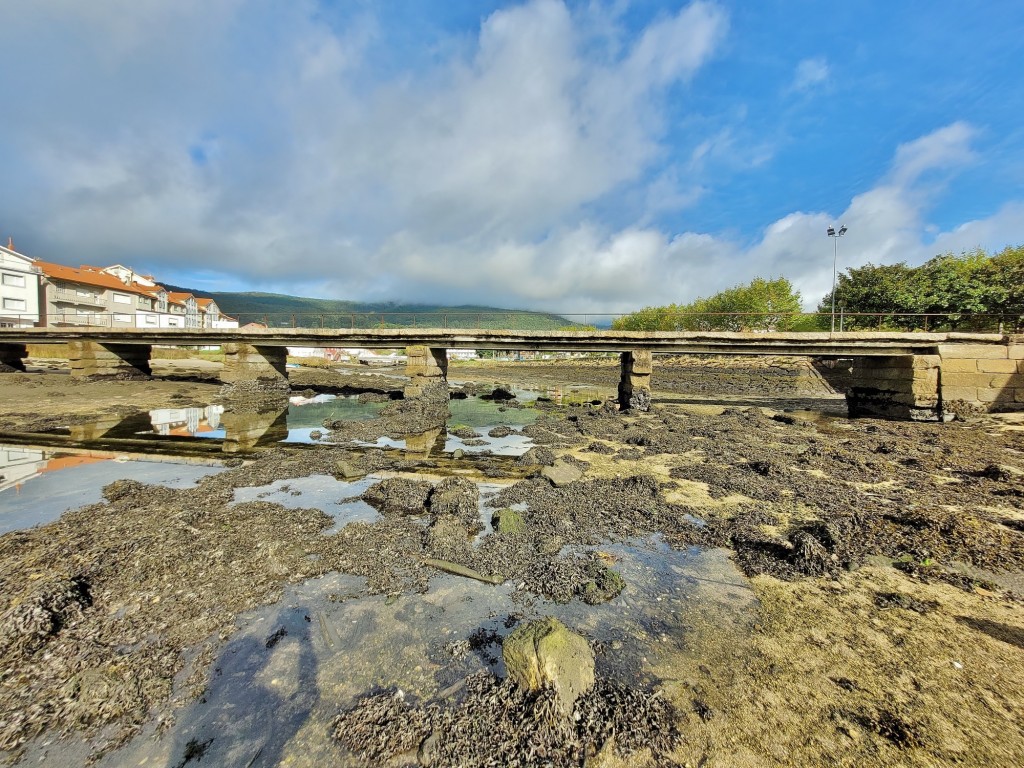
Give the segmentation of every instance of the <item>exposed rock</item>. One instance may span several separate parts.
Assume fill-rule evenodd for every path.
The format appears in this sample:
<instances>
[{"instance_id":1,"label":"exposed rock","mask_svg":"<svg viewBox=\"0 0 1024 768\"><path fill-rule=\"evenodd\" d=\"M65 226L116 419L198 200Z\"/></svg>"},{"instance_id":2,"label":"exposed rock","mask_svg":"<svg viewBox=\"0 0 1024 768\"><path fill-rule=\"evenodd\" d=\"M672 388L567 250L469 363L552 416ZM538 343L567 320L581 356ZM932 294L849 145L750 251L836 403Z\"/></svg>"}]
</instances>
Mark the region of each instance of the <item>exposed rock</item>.
<instances>
[{"instance_id":1,"label":"exposed rock","mask_svg":"<svg viewBox=\"0 0 1024 768\"><path fill-rule=\"evenodd\" d=\"M464 522L453 515L446 514L438 517L424 534L425 550L436 558L461 563L469 562L471 555L471 548L469 542L470 532Z\"/></svg>"},{"instance_id":2,"label":"exposed rock","mask_svg":"<svg viewBox=\"0 0 1024 768\"><path fill-rule=\"evenodd\" d=\"M584 602L594 606L616 598L624 589L625 583L619 573L607 567L595 563L592 570L594 578L585 585L581 596Z\"/></svg>"},{"instance_id":3,"label":"exposed rock","mask_svg":"<svg viewBox=\"0 0 1024 768\"><path fill-rule=\"evenodd\" d=\"M499 401L507 401L514 400L516 397L509 387L503 386L496 386L489 395L482 395L480 399Z\"/></svg>"},{"instance_id":4,"label":"exposed rock","mask_svg":"<svg viewBox=\"0 0 1024 768\"><path fill-rule=\"evenodd\" d=\"M468 479L459 477L449 477L437 484L430 493L428 504L431 514L435 518L444 515L452 515L467 524L476 524L479 520L479 489L477 485Z\"/></svg>"},{"instance_id":5,"label":"exposed rock","mask_svg":"<svg viewBox=\"0 0 1024 768\"><path fill-rule=\"evenodd\" d=\"M559 621L551 616L521 625L504 639L502 653L510 678L526 690L537 691L550 686L556 691L559 706L563 714L569 715L577 699L593 687L595 680L594 656L585 638L570 631Z\"/></svg>"},{"instance_id":6,"label":"exposed rock","mask_svg":"<svg viewBox=\"0 0 1024 768\"><path fill-rule=\"evenodd\" d=\"M432 490L432 485L427 481L421 481L404 478L387 478L372 486L363 493L362 499L385 515L420 515L426 512L427 500Z\"/></svg>"},{"instance_id":7,"label":"exposed rock","mask_svg":"<svg viewBox=\"0 0 1024 768\"><path fill-rule=\"evenodd\" d=\"M510 427L503 425L499 425L494 427L488 432L488 436L494 438L499 438L508 436L514 433Z\"/></svg>"},{"instance_id":8,"label":"exposed rock","mask_svg":"<svg viewBox=\"0 0 1024 768\"><path fill-rule=\"evenodd\" d=\"M531 448L521 455L517 462L521 465L552 465L555 461L555 455L550 449L538 446Z\"/></svg>"},{"instance_id":9,"label":"exposed rock","mask_svg":"<svg viewBox=\"0 0 1024 768\"><path fill-rule=\"evenodd\" d=\"M466 426L462 426L455 429L451 430L450 434L451 434L462 439L472 439L481 437L481 434L470 427Z\"/></svg>"},{"instance_id":10,"label":"exposed rock","mask_svg":"<svg viewBox=\"0 0 1024 768\"><path fill-rule=\"evenodd\" d=\"M557 461L551 466L545 466L541 471L541 475L552 483L555 487L561 487L579 480L583 477L582 471L575 466L561 461Z\"/></svg>"},{"instance_id":11,"label":"exposed rock","mask_svg":"<svg viewBox=\"0 0 1024 768\"><path fill-rule=\"evenodd\" d=\"M510 508L504 508L494 513L492 520L492 525L497 532L504 535L524 533L525 527L523 518L521 513Z\"/></svg>"}]
</instances>

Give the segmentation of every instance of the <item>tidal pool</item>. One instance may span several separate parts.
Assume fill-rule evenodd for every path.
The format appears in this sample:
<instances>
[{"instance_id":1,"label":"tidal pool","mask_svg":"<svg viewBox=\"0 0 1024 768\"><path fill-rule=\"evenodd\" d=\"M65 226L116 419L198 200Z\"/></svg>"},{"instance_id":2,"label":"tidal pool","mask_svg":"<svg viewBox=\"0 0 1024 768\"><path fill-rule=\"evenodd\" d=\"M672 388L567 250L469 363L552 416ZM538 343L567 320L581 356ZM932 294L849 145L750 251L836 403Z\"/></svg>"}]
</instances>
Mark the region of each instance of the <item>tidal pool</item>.
<instances>
[{"instance_id":1,"label":"tidal pool","mask_svg":"<svg viewBox=\"0 0 1024 768\"><path fill-rule=\"evenodd\" d=\"M57 519L67 510L102 501L102 487L116 480L129 479L176 488L193 487L201 478L222 470L221 466L176 460L157 461L89 456L17 446L0 446L0 534L50 522Z\"/></svg>"}]
</instances>

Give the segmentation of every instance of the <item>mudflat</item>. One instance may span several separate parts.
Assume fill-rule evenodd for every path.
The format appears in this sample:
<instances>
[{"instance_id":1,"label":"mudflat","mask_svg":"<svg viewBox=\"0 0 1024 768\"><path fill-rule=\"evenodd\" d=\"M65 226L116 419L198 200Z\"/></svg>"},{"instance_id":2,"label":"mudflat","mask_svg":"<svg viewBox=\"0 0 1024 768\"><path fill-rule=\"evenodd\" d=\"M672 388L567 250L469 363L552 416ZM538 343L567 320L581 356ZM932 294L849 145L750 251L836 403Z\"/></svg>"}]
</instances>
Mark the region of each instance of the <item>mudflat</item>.
<instances>
[{"instance_id":1,"label":"mudflat","mask_svg":"<svg viewBox=\"0 0 1024 768\"><path fill-rule=\"evenodd\" d=\"M349 444L372 433L374 423L324 425L328 443L276 446L226 460L224 470L182 490L121 480L104 488L105 502L70 511L53 523L0 536L0 749L8 763L35 761L56 743L79 744L79 756L110 757L137 734L172 732L177 714L215 684L218 654L235 632L240 614L278 601L290 586L335 572L365 579L366 592L403 606L428 594L439 566L515 587L509 630L545 604L624 607L637 600L633 584L619 574L612 545L654 535L673 551L725 551L753 596L743 624L706 627L702 607L676 611L659 641L677 651L637 659L634 679L603 665L604 643L588 637L597 657L598 682L575 703L574 718L559 718L548 691L532 696L485 671L456 682L427 702L369 688L336 701L337 720L312 729L323 744L313 750L285 744L257 753L257 764L446 765L456 754L468 765L594 765L789 766L1012 766L1024 764L1024 430L1013 415L938 425L839 418L840 401L809 372L782 367L726 373L745 382L716 398L693 360L654 370L655 406L648 414L621 414L609 400L618 372L611 362L453 365L448 378L468 383L454 390L489 392L498 383L584 384L595 389L584 398L542 398L536 422L517 430L534 445L522 458L388 451ZM175 359L151 381L78 381L56 371L0 375L0 431L28 432L175 405L206 405L222 395L213 363ZM333 520L323 509L236 498L236 490L321 475L370 478L362 497L380 516L331 531ZM401 378L387 373L301 369L290 372L293 390L385 394L401 388ZM377 425L386 433L399 433L404 418L419 428L425 413L395 400ZM501 636L484 632L461 638L451 652L500 653ZM479 528L480 482L496 482L493 529ZM167 765L198 763L208 745L197 739L171 749ZM269 633L265 651L288 640Z\"/></svg>"}]
</instances>

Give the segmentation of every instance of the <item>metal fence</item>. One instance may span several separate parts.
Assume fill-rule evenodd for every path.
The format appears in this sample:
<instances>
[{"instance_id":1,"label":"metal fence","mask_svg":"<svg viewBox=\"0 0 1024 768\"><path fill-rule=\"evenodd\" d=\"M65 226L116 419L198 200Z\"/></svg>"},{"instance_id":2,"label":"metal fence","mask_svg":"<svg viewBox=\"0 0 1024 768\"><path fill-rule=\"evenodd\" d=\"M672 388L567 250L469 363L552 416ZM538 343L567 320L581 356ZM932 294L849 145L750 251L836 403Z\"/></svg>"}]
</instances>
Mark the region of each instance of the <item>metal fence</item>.
<instances>
[{"instance_id":1,"label":"metal fence","mask_svg":"<svg viewBox=\"0 0 1024 768\"><path fill-rule=\"evenodd\" d=\"M497 330L579 330L613 328L649 331L754 331L823 332L832 329L833 317L830 313L689 313L655 312L648 318L612 313L567 313L554 316L517 312L453 312L304 313L242 313L236 316L239 327L253 325L272 328L361 329L384 328L423 328ZM1017 315L951 313L856 313L838 312L834 317L836 331L922 331L1021 332L1024 328L1024 317ZM186 316L95 312L97 313L51 314L39 321L38 315L7 313L0 314L0 327L25 326L169 329L178 328L188 330L202 326L188 326ZM219 323L212 327L235 327Z\"/></svg>"}]
</instances>

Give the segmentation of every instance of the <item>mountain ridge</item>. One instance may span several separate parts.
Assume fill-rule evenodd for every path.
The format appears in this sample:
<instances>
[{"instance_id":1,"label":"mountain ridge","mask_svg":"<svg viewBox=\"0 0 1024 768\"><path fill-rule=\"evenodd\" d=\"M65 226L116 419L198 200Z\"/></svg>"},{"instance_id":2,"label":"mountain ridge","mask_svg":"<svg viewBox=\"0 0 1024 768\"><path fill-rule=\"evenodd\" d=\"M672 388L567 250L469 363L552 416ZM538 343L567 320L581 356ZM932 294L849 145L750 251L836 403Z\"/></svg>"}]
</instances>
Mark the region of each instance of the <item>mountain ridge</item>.
<instances>
[{"instance_id":1,"label":"mountain ridge","mask_svg":"<svg viewBox=\"0 0 1024 768\"><path fill-rule=\"evenodd\" d=\"M164 284L168 291L185 292L213 299L223 313L239 320L240 324L259 322L274 326L325 327L439 327L512 328L524 330L551 330L577 325L566 318L552 313L474 305L445 305L408 302L362 302L338 299L324 299L266 292L199 291L188 287Z\"/></svg>"}]
</instances>

